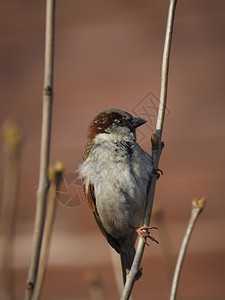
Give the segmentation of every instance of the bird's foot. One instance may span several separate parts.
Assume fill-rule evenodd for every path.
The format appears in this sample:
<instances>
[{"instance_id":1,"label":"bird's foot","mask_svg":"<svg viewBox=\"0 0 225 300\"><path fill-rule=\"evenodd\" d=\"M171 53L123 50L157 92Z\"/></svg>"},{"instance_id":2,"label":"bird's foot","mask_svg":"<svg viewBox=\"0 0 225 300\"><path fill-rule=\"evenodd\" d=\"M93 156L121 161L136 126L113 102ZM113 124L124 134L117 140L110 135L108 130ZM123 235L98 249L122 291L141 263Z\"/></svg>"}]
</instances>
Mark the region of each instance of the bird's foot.
<instances>
[{"instance_id":1,"label":"bird's foot","mask_svg":"<svg viewBox=\"0 0 225 300\"><path fill-rule=\"evenodd\" d=\"M155 174L157 178L157 181L160 177L160 175L163 175L163 171L162 170L158 168L154 168L153 171L154 175Z\"/></svg>"},{"instance_id":2,"label":"bird's foot","mask_svg":"<svg viewBox=\"0 0 225 300\"><path fill-rule=\"evenodd\" d=\"M149 246L149 245L146 240L148 239L146 238L148 238L153 241L157 243L158 245L159 243L155 238L151 236L149 230L152 229L159 229L156 227L142 226L137 229L136 230L136 231L139 236L143 240L145 244Z\"/></svg>"},{"instance_id":3,"label":"bird's foot","mask_svg":"<svg viewBox=\"0 0 225 300\"><path fill-rule=\"evenodd\" d=\"M135 277L135 280L137 280L142 276L142 272L143 268L141 266L140 268L139 266L138 271Z\"/></svg>"}]
</instances>

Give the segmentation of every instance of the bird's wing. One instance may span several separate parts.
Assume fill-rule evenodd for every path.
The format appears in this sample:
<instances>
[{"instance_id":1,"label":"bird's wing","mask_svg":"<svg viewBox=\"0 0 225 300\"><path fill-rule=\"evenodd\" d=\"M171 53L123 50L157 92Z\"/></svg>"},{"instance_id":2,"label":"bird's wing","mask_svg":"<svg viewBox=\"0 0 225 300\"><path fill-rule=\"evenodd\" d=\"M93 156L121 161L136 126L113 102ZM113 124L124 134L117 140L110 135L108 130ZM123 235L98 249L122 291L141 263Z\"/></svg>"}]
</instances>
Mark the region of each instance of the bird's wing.
<instances>
[{"instance_id":1,"label":"bird's wing","mask_svg":"<svg viewBox=\"0 0 225 300\"><path fill-rule=\"evenodd\" d=\"M84 184L84 192L86 197L88 201L89 206L91 209L97 223L103 235L111 246L119 253L121 252L121 249L119 243L110 235L106 232L103 225L97 210L95 194L94 190L94 186L91 184L88 185Z\"/></svg>"}]
</instances>

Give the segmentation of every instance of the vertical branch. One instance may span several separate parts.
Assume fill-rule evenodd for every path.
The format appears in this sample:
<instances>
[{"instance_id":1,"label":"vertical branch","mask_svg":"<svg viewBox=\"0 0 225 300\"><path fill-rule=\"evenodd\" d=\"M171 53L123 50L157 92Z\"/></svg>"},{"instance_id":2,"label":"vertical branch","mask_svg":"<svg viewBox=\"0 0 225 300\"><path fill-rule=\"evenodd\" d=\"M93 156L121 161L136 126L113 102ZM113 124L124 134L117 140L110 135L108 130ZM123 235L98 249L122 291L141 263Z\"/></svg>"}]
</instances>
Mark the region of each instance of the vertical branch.
<instances>
[{"instance_id":1,"label":"vertical branch","mask_svg":"<svg viewBox=\"0 0 225 300\"><path fill-rule=\"evenodd\" d=\"M161 141L163 126L165 114L167 94L168 79L169 61L170 53L172 38L173 27L175 15L176 4L177 0L170 0L166 32L162 64L161 86L160 95L160 101L159 105L157 121L156 130L155 134L153 134L151 139L152 145L153 168L157 169L158 167L161 151L162 148ZM145 244L143 240L140 237L137 244L136 253L130 272L127 276L126 284L122 293L121 300L128 300L132 291L136 276L140 267L140 264L143 256ZM143 226L149 226L151 215L154 197L156 182L157 179L156 174L153 174L149 185L144 216L143 221Z\"/></svg>"},{"instance_id":2,"label":"vertical branch","mask_svg":"<svg viewBox=\"0 0 225 300\"><path fill-rule=\"evenodd\" d=\"M174 300L176 299L177 289L179 279L181 270L183 264L184 258L187 248L190 238L192 232L195 224L198 218L198 217L204 208L205 206L206 200L203 196L201 199L194 199L192 202L192 210L190 220L181 246L174 274L173 280L170 297L170 300Z\"/></svg>"},{"instance_id":3,"label":"vertical branch","mask_svg":"<svg viewBox=\"0 0 225 300\"><path fill-rule=\"evenodd\" d=\"M168 78L169 66L169 62L171 46L173 29L175 14L177 0L170 0L170 4L169 7L167 24L166 33L165 39L163 56L162 63L161 86L160 93L160 101L159 105L157 121L156 128L156 134L160 142L161 140L163 127L166 107L167 98Z\"/></svg>"},{"instance_id":4,"label":"vertical branch","mask_svg":"<svg viewBox=\"0 0 225 300\"><path fill-rule=\"evenodd\" d=\"M26 300L30 299L33 291L37 274L42 239L46 205L46 200L49 184L48 173L50 146L51 123L53 92L53 62L54 40L54 29L55 7L55 0L46 0L46 30L45 53L45 60L44 83L43 100L42 123L41 145L40 164L39 183L36 196L37 200L36 205L36 211L32 247L32 251L26 287L25 296Z\"/></svg>"},{"instance_id":5,"label":"vertical branch","mask_svg":"<svg viewBox=\"0 0 225 300\"><path fill-rule=\"evenodd\" d=\"M13 253L14 226L15 214L16 202L19 183L19 174L20 152L20 148L21 144L22 136L19 130L15 124L10 122L6 122L2 128L2 132L4 147L4 174L3 193L1 206L1 223L2 245L1 270L2 271L1 298L2 300L6 299L11 300L13 299L13 273L12 269Z\"/></svg>"},{"instance_id":6,"label":"vertical branch","mask_svg":"<svg viewBox=\"0 0 225 300\"><path fill-rule=\"evenodd\" d=\"M40 296L43 285L48 257L50 247L50 243L52 232L55 215L56 209L56 194L57 188L60 183L62 177L63 169L64 171L64 166L62 162L58 161L55 165L50 167L49 170L50 187L49 196L48 208L47 210L44 228L43 238L42 240L40 260L39 265L38 272L34 289L33 294L31 300L39 300Z\"/></svg>"}]
</instances>

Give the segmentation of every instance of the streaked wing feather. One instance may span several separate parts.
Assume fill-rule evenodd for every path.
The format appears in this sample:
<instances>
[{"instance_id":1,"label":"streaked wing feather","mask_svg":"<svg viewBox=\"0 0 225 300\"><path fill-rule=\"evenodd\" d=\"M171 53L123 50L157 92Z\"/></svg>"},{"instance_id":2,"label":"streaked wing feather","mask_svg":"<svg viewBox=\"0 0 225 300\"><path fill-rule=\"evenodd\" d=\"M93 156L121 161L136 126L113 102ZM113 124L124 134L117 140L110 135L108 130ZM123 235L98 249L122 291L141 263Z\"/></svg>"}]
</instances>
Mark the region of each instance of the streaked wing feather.
<instances>
[{"instance_id":1,"label":"streaked wing feather","mask_svg":"<svg viewBox=\"0 0 225 300\"><path fill-rule=\"evenodd\" d=\"M83 162L87 159L92 149L93 145L92 143L87 143L85 148L83 158Z\"/></svg>"},{"instance_id":2,"label":"streaked wing feather","mask_svg":"<svg viewBox=\"0 0 225 300\"><path fill-rule=\"evenodd\" d=\"M90 184L88 186L84 184L84 189L85 195L88 201L89 206L91 209L97 223L103 235L111 246L119 253L121 252L121 249L119 243L110 235L106 232L103 225L97 210L96 201L94 190L94 186Z\"/></svg>"}]
</instances>

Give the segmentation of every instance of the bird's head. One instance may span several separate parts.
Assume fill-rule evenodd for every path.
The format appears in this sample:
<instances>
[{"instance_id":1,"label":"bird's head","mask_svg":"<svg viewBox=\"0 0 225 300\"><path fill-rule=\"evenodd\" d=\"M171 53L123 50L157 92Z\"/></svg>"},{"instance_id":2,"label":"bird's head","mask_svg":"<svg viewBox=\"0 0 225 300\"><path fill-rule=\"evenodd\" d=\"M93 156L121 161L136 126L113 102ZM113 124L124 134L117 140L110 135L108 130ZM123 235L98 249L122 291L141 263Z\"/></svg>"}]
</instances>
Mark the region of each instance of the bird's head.
<instances>
[{"instance_id":1,"label":"bird's head","mask_svg":"<svg viewBox=\"0 0 225 300\"><path fill-rule=\"evenodd\" d=\"M109 109L103 111L96 115L96 116L92 121L89 126L88 133L88 140L93 141L98 135L103 134L108 139L121 140L128 136L133 134L135 139L135 132L136 128L142 125L148 121L141 118L133 116L125 111L113 108Z\"/></svg>"}]
</instances>

